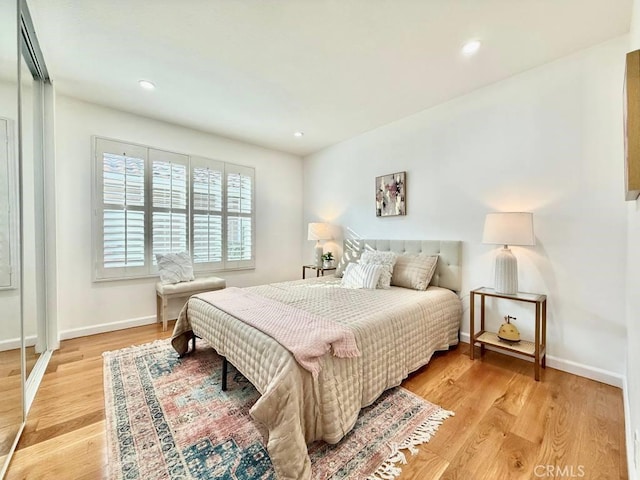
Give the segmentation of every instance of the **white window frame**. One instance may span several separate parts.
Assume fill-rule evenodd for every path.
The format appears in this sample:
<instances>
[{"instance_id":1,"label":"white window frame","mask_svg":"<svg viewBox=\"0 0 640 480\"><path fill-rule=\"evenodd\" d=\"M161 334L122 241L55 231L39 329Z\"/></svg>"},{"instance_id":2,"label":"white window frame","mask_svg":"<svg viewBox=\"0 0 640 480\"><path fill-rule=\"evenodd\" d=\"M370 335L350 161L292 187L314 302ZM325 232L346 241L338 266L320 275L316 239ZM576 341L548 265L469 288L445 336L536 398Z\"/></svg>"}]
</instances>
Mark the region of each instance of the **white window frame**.
<instances>
[{"instance_id":1,"label":"white window frame","mask_svg":"<svg viewBox=\"0 0 640 480\"><path fill-rule=\"evenodd\" d=\"M138 278L157 277L157 268L153 260L153 211L172 211L171 208L154 208L152 194L152 156L187 165L187 247L191 255L193 251L194 233L194 217L192 169L198 167L206 167L222 171L222 260L218 262L194 263L194 271L198 273L253 269L255 265L256 214L255 209L255 195L256 189L254 168L201 157L185 155L135 143L94 136L92 140L93 158L92 166L93 190L92 194L93 224L93 243L94 259L93 278L94 282ZM144 266L134 267L104 267L104 183L102 163L104 153L126 152L128 156L143 158L145 163L145 207L131 207L132 210L143 210L145 214L145 254ZM240 261L229 261L227 247L227 176L236 173L252 177L251 214L241 214L233 213L232 216L246 216L251 218L251 259Z\"/></svg>"}]
</instances>

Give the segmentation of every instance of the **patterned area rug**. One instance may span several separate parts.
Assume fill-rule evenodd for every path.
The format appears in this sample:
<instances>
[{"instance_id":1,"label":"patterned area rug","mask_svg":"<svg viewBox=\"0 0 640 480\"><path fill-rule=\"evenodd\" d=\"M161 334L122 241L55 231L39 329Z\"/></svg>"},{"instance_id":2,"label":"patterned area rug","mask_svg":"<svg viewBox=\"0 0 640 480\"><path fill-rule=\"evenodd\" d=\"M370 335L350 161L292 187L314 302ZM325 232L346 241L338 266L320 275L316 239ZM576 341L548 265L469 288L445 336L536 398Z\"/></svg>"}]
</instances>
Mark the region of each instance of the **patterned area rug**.
<instances>
[{"instance_id":1,"label":"patterned area rug","mask_svg":"<svg viewBox=\"0 0 640 480\"><path fill-rule=\"evenodd\" d=\"M253 386L230 365L227 392L221 390L221 358L201 340L195 353L180 360L167 340L104 353L105 414L107 427L109 479L183 479L270 480L276 478L260 430L248 412L259 396ZM453 414L399 387L386 392L371 406L362 410L354 429L337 446L315 441L309 448L314 479L389 479L400 475L399 464L406 462L402 449L417 452L415 446L427 442L445 418Z\"/></svg>"}]
</instances>

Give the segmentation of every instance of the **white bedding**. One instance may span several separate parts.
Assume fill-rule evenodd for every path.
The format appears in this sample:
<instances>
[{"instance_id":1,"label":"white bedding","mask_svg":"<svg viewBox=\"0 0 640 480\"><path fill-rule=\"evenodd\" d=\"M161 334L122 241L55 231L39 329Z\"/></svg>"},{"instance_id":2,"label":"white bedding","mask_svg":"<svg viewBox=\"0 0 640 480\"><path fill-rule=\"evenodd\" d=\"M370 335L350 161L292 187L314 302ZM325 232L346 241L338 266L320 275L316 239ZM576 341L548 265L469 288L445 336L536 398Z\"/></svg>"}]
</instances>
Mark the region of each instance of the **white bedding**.
<instances>
[{"instance_id":1,"label":"white bedding","mask_svg":"<svg viewBox=\"0 0 640 480\"><path fill-rule=\"evenodd\" d=\"M175 327L172 342L178 353L185 353L192 332L205 340L249 379L262 395L250 411L254 419L264 425L268 432L268 450L279 479L310 479L311 473L306 444L319 439L335 444L352 428L361 408L370 404L385 390L399 384L410 373L428 362L435 351L444 350L457 343L462 310L461 302L451 290L430 286L425 292L396 287L386 290L340 289L340 279L326 277L252 287L251 291L344 324L353 330L362 357L344 359L326 355L321 359L322 369L315 382L310 373L299 366L290 353L274 340L258 330L237 320L194 295L181 313Z\"/></svg>"}]
</instances>

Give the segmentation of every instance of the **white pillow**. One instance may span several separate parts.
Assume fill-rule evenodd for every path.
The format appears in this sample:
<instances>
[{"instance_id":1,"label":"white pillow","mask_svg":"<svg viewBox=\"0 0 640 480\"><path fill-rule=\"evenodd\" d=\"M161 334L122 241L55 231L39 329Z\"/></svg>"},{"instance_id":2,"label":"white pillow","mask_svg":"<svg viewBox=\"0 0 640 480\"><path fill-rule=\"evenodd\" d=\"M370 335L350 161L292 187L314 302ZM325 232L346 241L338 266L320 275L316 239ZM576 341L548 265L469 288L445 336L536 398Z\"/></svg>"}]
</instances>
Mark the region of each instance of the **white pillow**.
<instances>
[{"instance_id":1,"label":"white pillow","mask_svg":"<svg viewBox=\"0 0 640 480\"><path fill-rule=\"evenodd\" d=\"M341 283L341 287L358 289L362 288L367 289L375 289L381 275L384 269L384 267L380 265L365 265L354 263L349 263L346 268Z\"/></svg>"},{"instance_id":2,"label":"white pillow","mask_svg":"<svg viewBox=\"0 0 640 480\"><path fill-rule=\"evenodd\" d=\"M370 264L377 265L382 265L384 269L378 281L377 288L388 289L390 288L391 280L394 266L397 258L397 254L393 252L365 251L360 255L360 264L366 265Z\"/></svg>"},{"instance_id":3,"label":"white pillow","mask_svg":"<svg viewBox=\"0 0 640 480\"><path fill-rule=\"evenodd\" d=\"M181 253L156 254L156 259L158 264L160 276L160 280L162 284L173 284L181 282L194 280L193 266L191 258L188 252L179 252Z\"/></svg>"}]
</instances>

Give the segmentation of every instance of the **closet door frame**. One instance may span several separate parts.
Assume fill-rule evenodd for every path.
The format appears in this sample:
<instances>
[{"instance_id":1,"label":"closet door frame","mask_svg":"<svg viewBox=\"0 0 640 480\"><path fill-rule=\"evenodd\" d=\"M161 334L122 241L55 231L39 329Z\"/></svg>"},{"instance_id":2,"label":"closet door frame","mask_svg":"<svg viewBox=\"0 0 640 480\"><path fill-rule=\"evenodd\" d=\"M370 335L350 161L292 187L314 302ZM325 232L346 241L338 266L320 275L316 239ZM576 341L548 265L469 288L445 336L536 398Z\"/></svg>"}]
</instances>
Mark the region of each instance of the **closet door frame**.
<instances>
[{"instance_id":1,"label":"closet door frame","mask_svg":"<svg viewBox=\"0 0 640 480\"><path fill-rule=\"evenodd\" d=\"M19 0L19 39L18 91L19 103L18 111L19 123L19 204L23 206L22 175L22 168L24 164L23 147L25 140L21 127L23 115L22 108L22 74L21 61L24 60L35 82L39 84L34 90L35 116L33 142L34 160L36 239L37 244L43 247L36 252L36 267L38 271L36 283L37 299L37 334L36 347L40 355L28 377L26 375L24 316L22 320L22 351L23 397L24 419L26 418L53 351L59 347L57 324L55 241L55 195L54 90L36 34L26 0ZM24 261L23 242L21 241L21 271ZM25 286L21 275L21 293ZM21 219L21 239L23 238L23 224ZM24 315L24 304L20 314ZM20 302L25 302L22 294Z\"/></svg>"}]
</instances>

